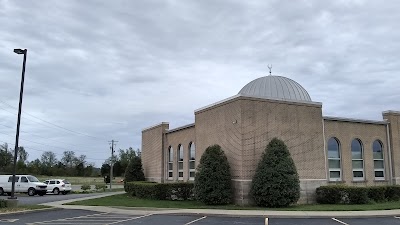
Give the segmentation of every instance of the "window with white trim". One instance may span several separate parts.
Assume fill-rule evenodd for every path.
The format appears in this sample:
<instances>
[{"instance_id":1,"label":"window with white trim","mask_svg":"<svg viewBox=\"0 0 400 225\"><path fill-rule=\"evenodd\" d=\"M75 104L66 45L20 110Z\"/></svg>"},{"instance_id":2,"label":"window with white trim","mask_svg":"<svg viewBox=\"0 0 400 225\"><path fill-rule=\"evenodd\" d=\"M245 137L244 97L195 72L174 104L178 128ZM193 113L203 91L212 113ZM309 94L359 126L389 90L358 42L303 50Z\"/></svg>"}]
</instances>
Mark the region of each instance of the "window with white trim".
<instances>
[{"instance_id":1,"label":"window with white trim","mask_svg":"<svg viewBox=\"0 0 400 225\"><path fill-rule=\"evenodd\" d=\"M195 174L195 145L192 141L189 145L189 178L190 180L194 180Z\"/></svg>"},{"instance_id":2,"label":"window with white trim","mask_svg":"<svg viewBox=\"0 0 400 225\"><path fill-rule=\"evenodd\" d=\"M168 151L168 179L171 180L173 179L173 150L172 146L169 146Z\"/></svg>"},{"instance_id":3,"label":"window with white trim","mask_svg":"<svg viewBox=\"0 0 400 225\"><path fill-rule=\"evenodd\" d=\"M332 181L340 181L342 180L341 163L341 157L339 141L335 138L333 137L328 140L328 155L329 175L329 180Z\"/></svg>"},{"instance_id":4,"label":"window with white trim","mask_svg":"<svg viewBox=\"0 0 400 225\"><path fill-rule=\"evenodd\" d=\"M352 162L352 166L353 180L356 181L360 181L364 180L364 170L363 153L363 149L361 141L358 139L354 139L351 144Z\"/></svg>"},{"instance_id":5,"label":"window with white trim","mask_svg":"<svg viewBox=\"0 0 400 225\"><path fill-rule=\"evenodd\" d=\"M181 144L178 147L178 158L177 156L178 164L178 178L179 180L183 180L183 150L184 152L183 147Z\"/></svg>"},{"instance_id":6,"label":"window with white trim","mask_svg":"<svg viewBox=\"0 0 400 225\"><path fill-rule=\"evenodd\" d=\"M382 142L379 140L375 140L373 143L373 152L374 170L374 174L375 180L383 180L385 179L384 166L383 147Z\"/></svg>"}]
</instances>

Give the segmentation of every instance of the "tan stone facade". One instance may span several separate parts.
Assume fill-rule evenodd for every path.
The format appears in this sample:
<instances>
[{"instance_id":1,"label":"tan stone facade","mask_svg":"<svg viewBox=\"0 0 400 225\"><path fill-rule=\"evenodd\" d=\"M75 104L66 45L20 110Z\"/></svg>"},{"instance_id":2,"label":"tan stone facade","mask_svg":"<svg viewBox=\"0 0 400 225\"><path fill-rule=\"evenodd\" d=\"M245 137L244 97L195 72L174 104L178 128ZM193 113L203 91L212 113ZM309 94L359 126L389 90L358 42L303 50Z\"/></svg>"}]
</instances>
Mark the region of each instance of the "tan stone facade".
<instances>
[{"instance_id":1,"label":"tan stone facade","mask_svg":"<svg viewBox=\"0 0 400 225\"><path fill-rule=\"evenodd\" d=\"M237 204L251 204L249 193L251 182L262 153L271 139L276 137L284 141L287 146L296 165L300 180L301 196L299 203L312 203L315 199L315 189L321 185L343 183L350 185L378 185L394 183L399 183L400 179L400 112L388 111L383 113L384 121L372 121L327 117L322 116L322 104L317 102L295 101L280 100L241 95L237 95L230 98L195 111L195 123L169 130L168 123L163 123L143 130L142 137L142 158L146 179L161 182L191 181L189 174L189 143L195 143L196 149L196 155L195 162L197 167L202 154L208 146L216 144L220 145L224 151L231 167L232 181L234 189L234 199ZM330 138L334 138L340 143L340 170L341 178L334 181L330 180L328 153L328 148L327 144ZM354 139L360 140L362 144L363 179L353 177L353 165L351 144ZM375 171L372 145L377 139L383 146L384 178L375 178ZM183 168L179 170L178 154L180 144L183 148ZM173 151L172 167L168 166L169 157L168 150L172 147Z\"/></svg>"}]
</instances>

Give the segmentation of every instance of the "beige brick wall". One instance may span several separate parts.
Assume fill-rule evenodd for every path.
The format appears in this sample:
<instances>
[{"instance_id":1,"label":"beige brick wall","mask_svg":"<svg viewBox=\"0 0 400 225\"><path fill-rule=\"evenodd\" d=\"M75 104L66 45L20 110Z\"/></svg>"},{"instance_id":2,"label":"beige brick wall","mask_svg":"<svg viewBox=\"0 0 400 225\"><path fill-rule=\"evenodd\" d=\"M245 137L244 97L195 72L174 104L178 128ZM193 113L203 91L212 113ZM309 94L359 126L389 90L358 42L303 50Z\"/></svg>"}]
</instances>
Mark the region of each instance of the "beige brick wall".
<instances>
[{"instance_id":1,"label":"beige brick wall","mask_svg":"<svg viewBox=\"0 0 400 225\"><path fill-rule=\"evenodd\" d=\"M224 150L231 168L232 179L242 179L242 139L240 122L241 120L241 100L234 100L205 110L199 111L195 113L196 135L196 139L197 143L196 148L198 158L203 154L206 148L212 145L217 144L221 146L222 150Z\"/></svg>"},{"instance_id":2,"label":"beige brick wall","mask_svg":"<svg viewBox=\"0 0 400 225\"><path fill-rule=\"evenodd\" d=\"M394 179L396 180L396 184L400 184L400 112L393 111L383 112L383 117L388 120L389 124L389 128L391 145L392 158L393 166L393 171Z\"/></svg>"},{"instance_id":3,"label":"beige brick wall","mask_svg":"<svg viewBox=\"0 0 400 225\"><path fill-rule=\"evenodd\" d=\"M184 156L183 163L183 181L189 181L189 145L192 141L196 147L195 132L195 127L191 125L191 127L183 129L173 132L166 134L165 155L165 175L164 173L165 180L167 180L167 176L168 150L169 146L173 147L174 156L173 163L173 177L172 181L178 181L178 146L181 144L183 147ZM196 157L197 155L196 162L200 160L201 155L198 155L196 150Z\"/></svg>"},{"instance_id":4,"label":"beige brick wall","mask_svg":"<svg viewBox=\"0 0 400 225\"><path fill-rule=\"evenodd\" d=\"M142 131L142 158L146 179L161 182L167 181L168 147L172 146L174 151L173 168L173 181L178 181L178 145L182 143L184 150L184 156L183 181L187 181L189 177L188 161L189 157L189 143L194 142L196 146L196 168L202 155L207 147L216 144L220 145L224 151L231 167L232 180L235 202L239 204L248 204L252 202L249 193L252 178L261 156L270 140L275 137L283 140L288 147L299 173L301 192L299 203L312 203L315 199L315 188L327 184L327 148L326 144L330 137L335 137L340 141L342 173L343 182L349 185L362 186L387 184L389 177L389 162L386 132L386 125L366 122L342 121L331 119L323 119L320 103L297 103L238 96L196 111L195 116L195 124L167 131L169 127L167 122ZM382 115L390 122L391 146L394 165L394 173L400 183L400 112L387 112ZM356 138L362 140L364 151L364 171L365 181L359 182L353 182L352 176L351 141ZM372 142L378 139L383 143L386 181L375 181L374 176Z\"/></svg>"},{"instance_id":5,"label":"beige brick wall","mask_svg":"<svg viewBox=\"0 0 400 225\"><path fill-rule=\"evenodd\" d=\"M341 155L342 177L343 181L348 185L360 186L371 185L378 185L387 184L389 179L389 171L386 132L386 126L383 124L373 124L342 121L333 121L325 120L325 132L326 144L331 137L335 137L339 140L340 144ZM362 141L364 156L364 173L365 181L353 181L352 169L352 165L351 142L356 138ZM386 181L376 181L374 175L374 168L372 144L375 140L379 140L382 142L383 146L385 165L385 175Z\"/></svg>"},{"instance_id":6,"label":"beige brick wall","mask_svg":"<svg viewBox=\"0 0 400 225\"><path fill-rule=\"evenodd\" d=\"M163 147L164 149L163 142L164 135L165 130L169 128L168 123L163 123L149 128L142 131L142 155L141 155L144 172L146 179L151 181L162 182L163 180L163 164L162 166L163 158Z\"/></svg>"},{"instance_id":7,"label":"beige brick wall","mask_svg":"<svg viewBox=\"0 0 400 225\"><path fill-rule=\"evenodd\" d=\"M252 179L256 168L261 156L269 142L275 137L284 141L287 146L296 165L300 179L326 179L325 168L325 163L324 146L322 132L322 116L321 105L284 102L280 102L269 100L264 100L244 99L242 102L242 128L243 148L242 152L243 156L243 170L242 179Z\"/></svg>"},{"instance_id":8,"label":"beige brick wall","mask_svg":"<svg viewBox=\"0 0 400 225\"><path fill-rule=\"evenodd\" d=\"M320 104L293 103L272 100L258 99L243 97L238 97L219 104L200 110L195 113L197 152L201 155L207 147L214 144L219 144L225 152L231 167L231 171L235 192L235 202L241 204L245 204L249 203L249 186L262 153L271 139L275 137L282 139L287 145L295 162L300 178L306 180L326 181L324 146L322 132L322 113Z\"/></svg>"}]
</instances>

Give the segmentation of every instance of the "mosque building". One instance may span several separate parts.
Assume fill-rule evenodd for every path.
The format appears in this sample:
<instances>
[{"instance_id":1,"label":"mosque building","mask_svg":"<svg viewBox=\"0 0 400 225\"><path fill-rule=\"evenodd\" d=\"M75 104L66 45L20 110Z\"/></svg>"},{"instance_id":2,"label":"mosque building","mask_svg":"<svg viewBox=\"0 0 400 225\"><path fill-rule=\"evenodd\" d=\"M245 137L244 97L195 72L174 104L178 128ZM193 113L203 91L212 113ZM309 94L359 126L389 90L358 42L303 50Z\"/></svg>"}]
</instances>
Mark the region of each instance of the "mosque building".
<instances>
[{"instance_id":1,"label":"mosque building","mask_svg":"<svg viewBox=\"0 0 400 225\"><path fill-rule=\"evenodd\" d=\"M146 180L161 182L186 182L194 180L196 168L205 149L217 143L224 151L230 163L235 203L243 205L251 203L249 193L252 179L262 154L269 142L275 137L284 141L287 146L296 165L300 180L301 195L299 203L311 203L315 201L315 189L321 185L342 184L354 186L371 186L400 183L400 111L383 111L381 121L350 118L322 116L322 102L313 102L307 91L298 83L286 77L270 75L258 78L245 85L236 95L196 110L194 123L171 129L167 121L142 130L142 161Z\"/></svg>"}]
</instances>

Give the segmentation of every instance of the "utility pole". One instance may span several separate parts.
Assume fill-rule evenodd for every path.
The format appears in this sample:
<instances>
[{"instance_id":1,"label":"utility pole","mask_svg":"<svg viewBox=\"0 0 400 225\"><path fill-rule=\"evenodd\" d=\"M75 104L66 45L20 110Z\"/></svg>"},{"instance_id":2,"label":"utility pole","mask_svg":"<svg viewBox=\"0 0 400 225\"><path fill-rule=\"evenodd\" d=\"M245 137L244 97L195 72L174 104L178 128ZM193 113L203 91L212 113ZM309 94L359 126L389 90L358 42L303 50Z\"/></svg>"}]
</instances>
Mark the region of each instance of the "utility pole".
<instances>
[{"instance_id":1,"label":"utility pole","mask_svg":"<svg viewBox=\"0 0 400 225\"><path fill-rule=\"evenodd\" d=\"M111 145L110 150L111 148L111 153L110 168L110 192L112 189L113 173L113 169L114 153L114 147L116 142L119 142L117 141L112 140L111 142L110 140Z\"/></svg>"}]
</instances>

